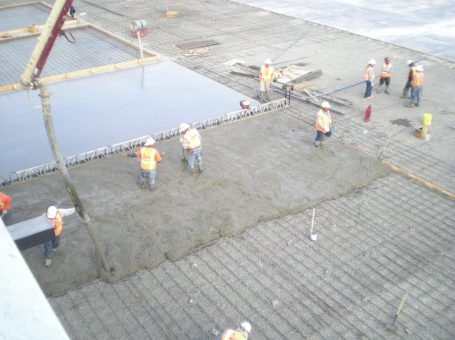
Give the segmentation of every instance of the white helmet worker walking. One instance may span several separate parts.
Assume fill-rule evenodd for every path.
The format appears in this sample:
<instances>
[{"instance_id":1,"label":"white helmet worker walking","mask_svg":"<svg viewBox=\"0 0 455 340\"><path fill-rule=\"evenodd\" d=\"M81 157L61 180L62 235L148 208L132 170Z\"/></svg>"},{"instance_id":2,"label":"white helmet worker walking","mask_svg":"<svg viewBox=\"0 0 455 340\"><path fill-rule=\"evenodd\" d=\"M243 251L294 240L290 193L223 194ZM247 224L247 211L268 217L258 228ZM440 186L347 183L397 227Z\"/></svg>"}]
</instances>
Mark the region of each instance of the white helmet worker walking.
<instances>
[{"instance_id":1,"label":"white helmet worker walking","mask_svg":"<svg viewBox=\"0 0 455 340\"><path fill-rule=\"evenodd\" d=\"M180 140L183 150L183 160L186 160L188 165L188 171L191 176L194 172L194 165L196 159L198 163L198 170L201 174L203 170L202 164L201 143L201 137L199 133L195 128L191 128L189 124L185 123L181 123L179 127L179 131L181 135Z\"/></svg>"}]
</instances>

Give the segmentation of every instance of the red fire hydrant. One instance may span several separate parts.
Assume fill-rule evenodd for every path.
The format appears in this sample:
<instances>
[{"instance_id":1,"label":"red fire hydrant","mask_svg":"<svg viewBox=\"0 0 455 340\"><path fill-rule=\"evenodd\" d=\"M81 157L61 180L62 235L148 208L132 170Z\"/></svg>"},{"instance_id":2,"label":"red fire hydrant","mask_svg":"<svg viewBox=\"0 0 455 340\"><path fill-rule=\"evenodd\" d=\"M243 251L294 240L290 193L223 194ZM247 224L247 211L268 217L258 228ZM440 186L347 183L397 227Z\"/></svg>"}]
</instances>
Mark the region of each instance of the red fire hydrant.
<instances>
[{"instance_id":1,"label":"red fire hydrant","mask_svg":"<svg viewBox=\"0 0 455 340\"><path fill-rule=\"evenodd\" d=\"M370 120L372 109L371 105L369 105L366 109L364 113L364 120L365 122L369 122Z\"/></svg>"}]
</instances>

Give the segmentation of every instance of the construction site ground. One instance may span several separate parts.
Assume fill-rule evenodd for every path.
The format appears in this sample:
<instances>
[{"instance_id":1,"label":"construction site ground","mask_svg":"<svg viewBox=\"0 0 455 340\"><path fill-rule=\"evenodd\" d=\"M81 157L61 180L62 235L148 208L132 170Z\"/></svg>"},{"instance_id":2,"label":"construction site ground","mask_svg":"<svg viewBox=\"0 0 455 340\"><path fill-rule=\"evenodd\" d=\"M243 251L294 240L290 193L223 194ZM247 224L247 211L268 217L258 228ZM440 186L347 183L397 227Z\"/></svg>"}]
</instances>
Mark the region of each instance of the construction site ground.
<instances>
[{"instance_id":1,"label":"construction site ground","mask_svg":"<svg viewBox=\"0 0 455 340\"><path fill-rule=\"evenodd\" d=\"M455 229L455 150L455 99L453 95L455 64L429 55L301 20L222 0L182 1L171 5L179 16L165 19L163 5L146 1L79 1L75 2L79 12L86 12L89 21L122 36L133 19L147 19L152 33L144 40L148 49L250 97L257 95L258 81L232 74L225 62L234 58L259 67L267 56L274 62L298 59L309 67L322 70L323 76L315 82L312 93L327 93L360 81L368 59L390 57L395 66L390 95L375 93L371 100L363 99L364 83L335 93L331 103L346 102L333 108L345 114L333 114L335 122L334 137L321 148L313 147L315 105L293 100L288 108L202 132L206 170L202 175L188 176L181 161L178 139L156 144L165 153L158 177L158 189L151 193L137 188L138 162L119 155L70 169L109 261L115 268L115 284L97 280L99 265L92 245L77 216L67 218L62 243L49 269L42 267L41 248L26 250L24 256L72 339L102 338L208 339L217 337L224 328L234 327L246 319L252 323L251 339L352 338L450 339L455 336ZM49 204L70 205L58 173L2 188L14 199L14 219L21 220L41 214ZM399 97L405 81L407 59L419 60L425 69L425 84L421 107L409 109ZM425 112L433 113L430 141L415 138L413 134ZM212 39L221 44L190 53L177 48L176 43ZM309 241L312 207L316 208L315 227L319 240ZM404 294L408 297L396 324L391 323ZM374 112L370 123L362 122L364 109L371 104ZM390 164L402 170L398 173L390 170Z\"/></svg>"}]
</instances>

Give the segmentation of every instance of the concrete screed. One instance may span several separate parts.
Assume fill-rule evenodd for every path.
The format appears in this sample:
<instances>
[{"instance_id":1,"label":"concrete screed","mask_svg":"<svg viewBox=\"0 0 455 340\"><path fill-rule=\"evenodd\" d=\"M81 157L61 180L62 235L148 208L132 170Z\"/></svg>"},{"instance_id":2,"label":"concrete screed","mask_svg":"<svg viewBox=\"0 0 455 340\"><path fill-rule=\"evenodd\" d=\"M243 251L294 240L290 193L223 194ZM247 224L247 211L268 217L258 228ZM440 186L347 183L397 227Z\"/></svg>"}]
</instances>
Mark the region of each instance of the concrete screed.
<instances>
[{"instance_id":1,"label":"concrete screed","mask_svg":"<svg viewBox=\"0 0 455 340\"><path fill-rule=\"evenodd\" d=\"M208 338L246 318L252 321L255 338L432 338L453 338L455 268L453 247L454 201L396 174L388 175L379 163L347 148L345 143L378 156L388 136L392 136L382 158L454 193L454 98L451 94L455 72L452 63L421 53L296 19L221 0L201 3L180 3L172 5L181 15L174 20L164 19L162 6L141 2L117 3L99 2L111 12L79 1L80 11L87 11L95 22L116 22L116 27L127 27L130 20L140 16L151 22L157 33L145 40L147 47L172 57L181 64L250 96L256 95L256 81L230 75L230 69L221 62L239 57L249 64L260 65L267 56L275 62L299 58L311 67L322 69L324 73L315 86L324 93L361 80L365 63L373 57L380 63L385 56L390 56L397 67L392 79L391 96L377 95L370 101L362 99L363 85L337 93L338 97L351 102L350 106L338 107L347 114L336 117L335 139L323 149L315 150L310 145L315 133L306 123L313 124L315 109L296 102L289 109L203 133L207 173L199 177L187 177L178 165L178 141L171 141L157 146L168 153L159 174L160 188L153 194L138 191L134 184L138 165L117 156L71 170L91 214L103 244L116 237L108 252L123 276L139 266L155 265L166 258L177 259L195 246L255 224L259 219L300 207L302 212L259 224L238 237L221 239L209 247L175 262L169 261L112 285L96 282L51 300L67 330L75 338L101 337ZM68 219L60 254L56 254L54 268L44 271L38 249L30 249L24 255L47 293L57 294L67 287L78 285L79 270L89 280L96 277L94 253L77 219ZM5 191L15 197L17 218L28 218L42 212L47 204L68 202L58 176L52 175L8 187ZM422 59L426 77L422 105L419 109L406 109L398 97L404 84L407 59ZM174 44L202 38L215 39L221 43L202 55L188 56ZM432 137L430 143L415 139L411 134L425 112L433 112ZM303 208L324 201L317 206L320 240L310 244L305 235L310 213ZM405 290L409 297L395 333L386 329ZM362 113L368 104L373 105L373 121L362 123ZM191 208L194 195L197 206L204 204L221 210L203 212ZM398 118L409 119L411 126L394 127L390 121ZM171 202L179 209L186 208L190 216L182 216L165 206ZM310 181L316 175L329 181L328 187ZM243 211L238 215L224 209L236 205ZM146 208L156 212L151 222L143 212ZM111 235L116 228L126 228L130 233ZM163 245L180 243L176 251ZM158 259L157 263L145 263L142 258ZM137 230L153 224L157 229ZM136 242L127 242L124 237L131 237ZM134 225L137 234L127 228Z\"/></svg>"}]
</instances>

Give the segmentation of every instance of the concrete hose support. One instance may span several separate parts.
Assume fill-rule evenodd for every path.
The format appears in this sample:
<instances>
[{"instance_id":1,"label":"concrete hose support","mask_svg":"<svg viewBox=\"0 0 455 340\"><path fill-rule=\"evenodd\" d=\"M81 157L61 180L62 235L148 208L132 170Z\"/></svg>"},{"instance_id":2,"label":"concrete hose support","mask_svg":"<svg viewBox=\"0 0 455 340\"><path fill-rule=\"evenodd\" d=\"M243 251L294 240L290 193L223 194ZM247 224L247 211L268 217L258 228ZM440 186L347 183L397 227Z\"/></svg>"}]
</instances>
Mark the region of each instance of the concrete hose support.
<instances>
[{"instance_id":1,"label":"concrete hose support","mask_svg":"<svg viewBox=\"0 0 455 340\"><path fill-rule=\"evenodd\" d=\"M67 191L75 208L79 215L95 247L96 253L101 261L104 272L109 278L112 273L113 269L109 267L106 257L102 249L90 224L90 219L84 208L80 199L77 193L74 185L67 168L66 167L59 149L52 120L52 116L50 107L50 93L46 85L39 83L38 88L40 92L41 102L43 115L46 131L51 149L58 168L63 178L65 185Z\"/></svg>"}]
</instances>

